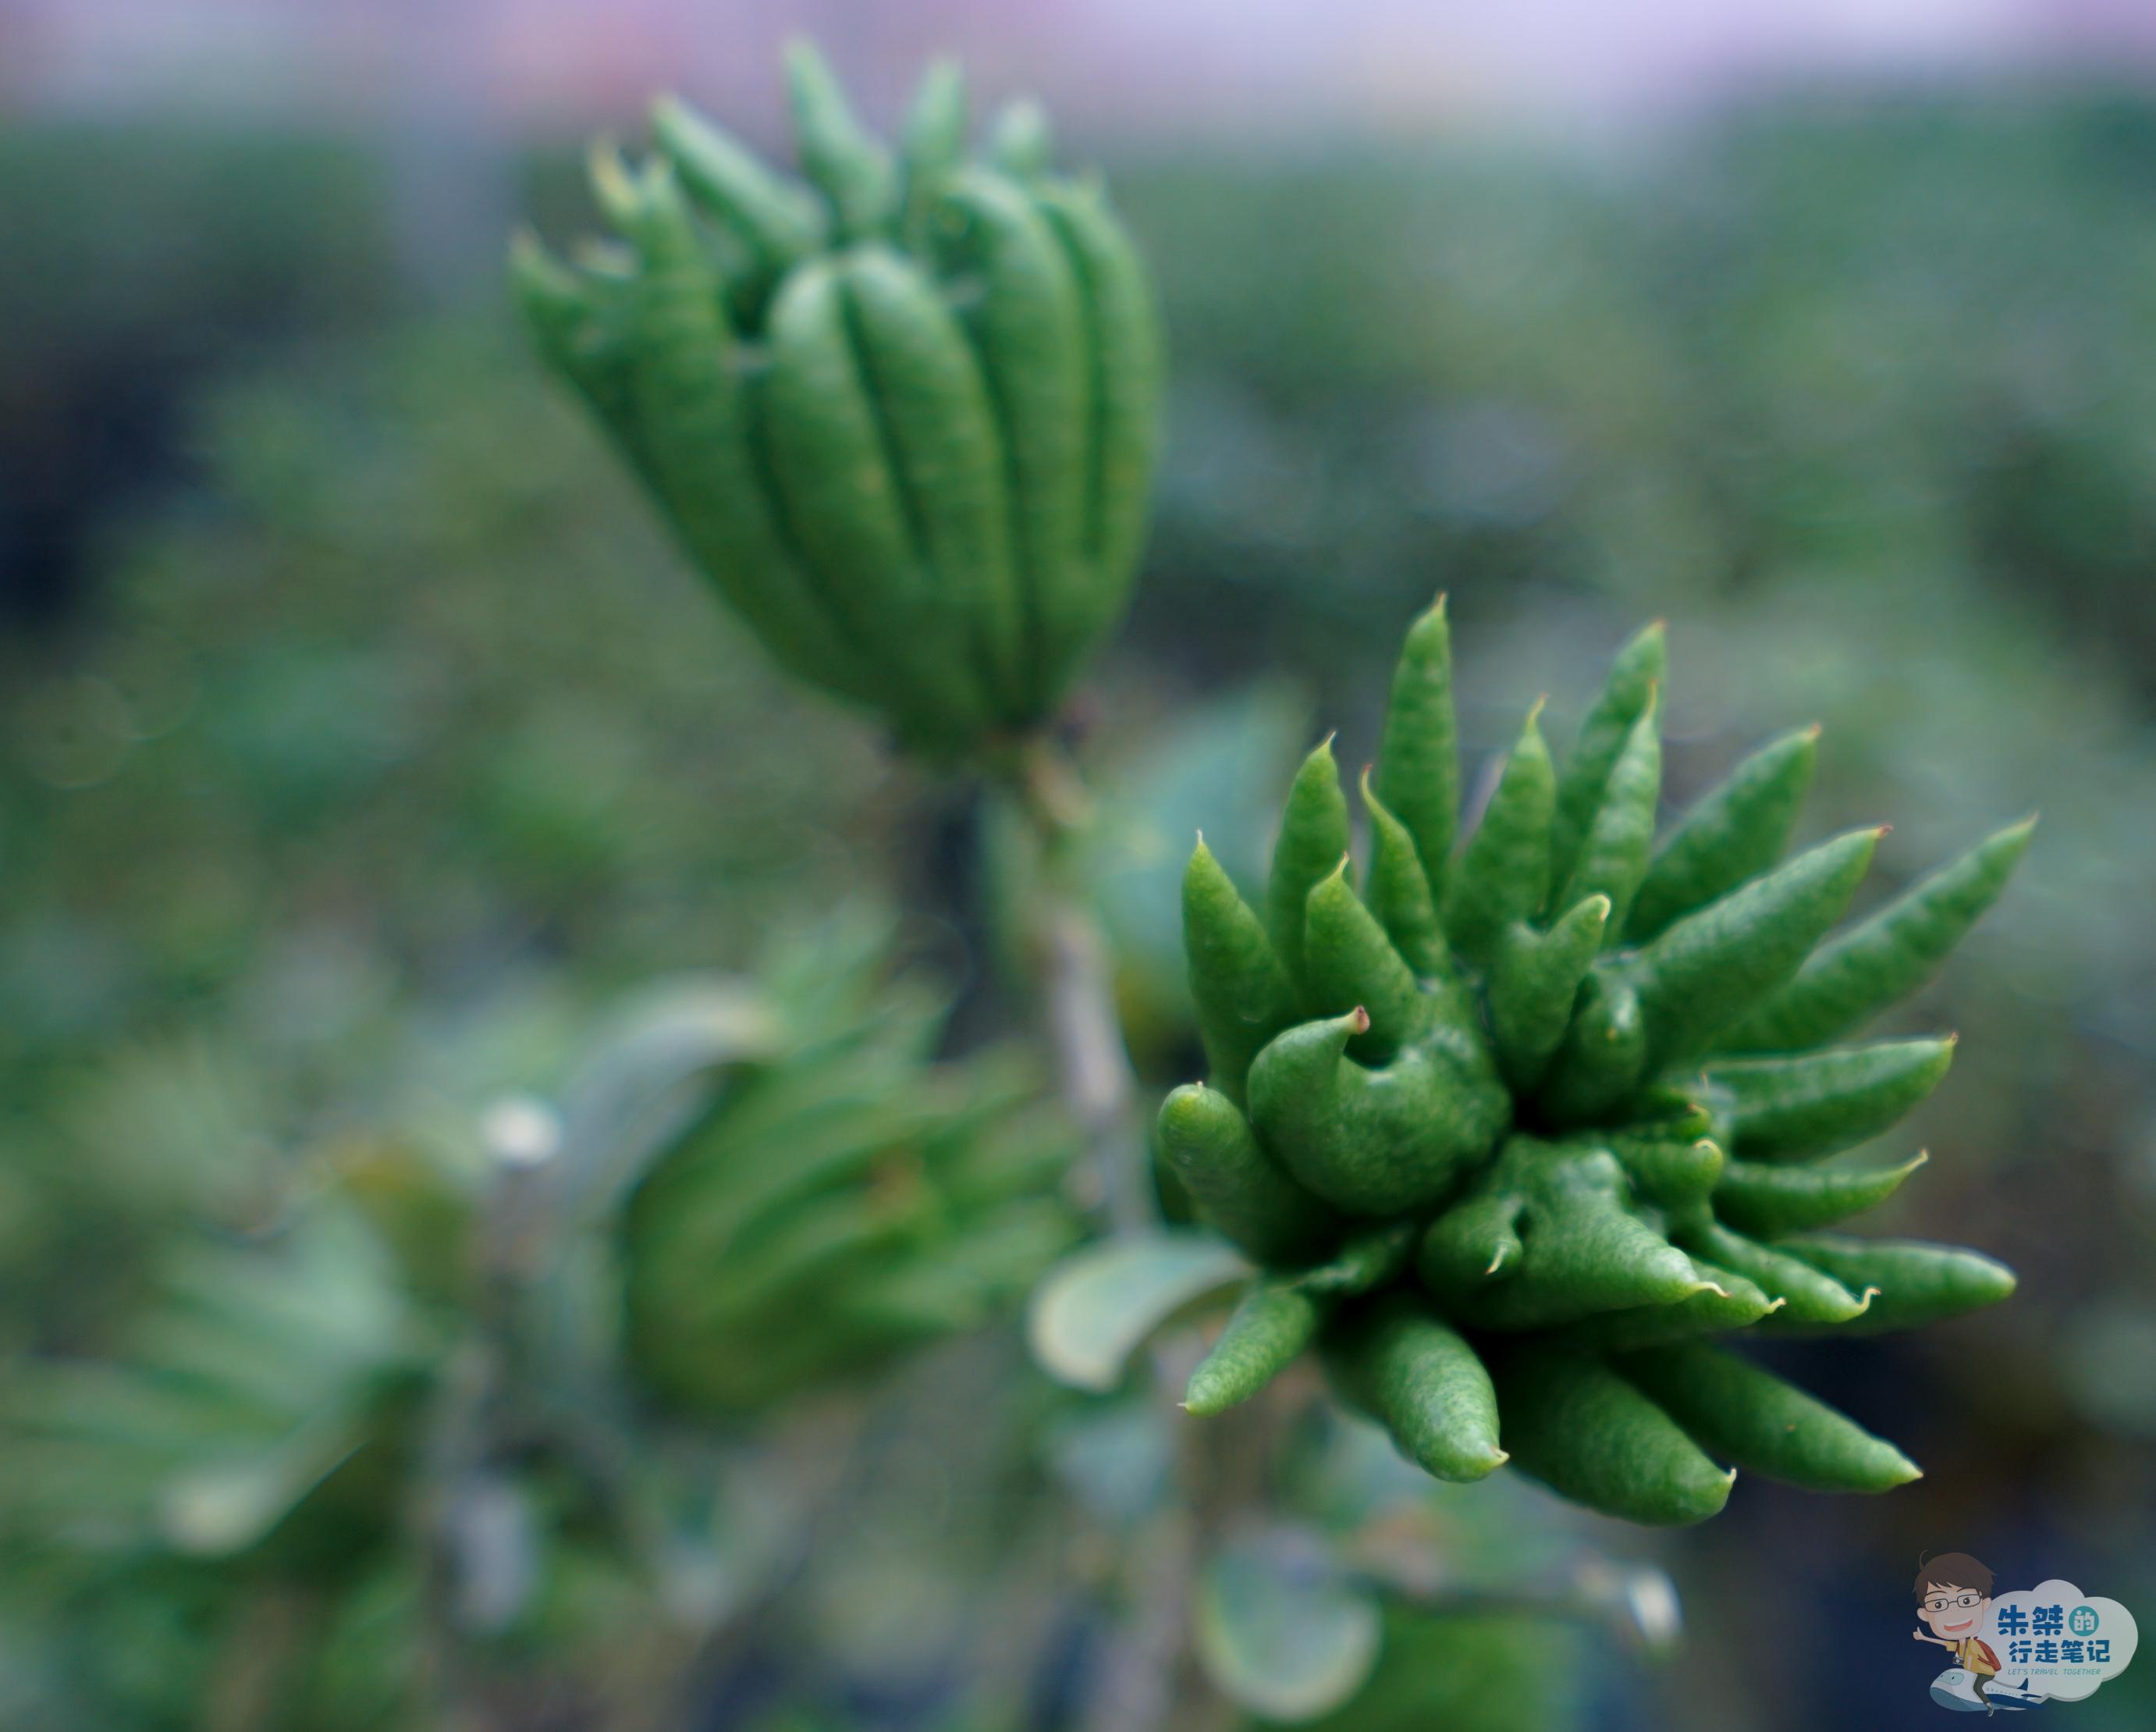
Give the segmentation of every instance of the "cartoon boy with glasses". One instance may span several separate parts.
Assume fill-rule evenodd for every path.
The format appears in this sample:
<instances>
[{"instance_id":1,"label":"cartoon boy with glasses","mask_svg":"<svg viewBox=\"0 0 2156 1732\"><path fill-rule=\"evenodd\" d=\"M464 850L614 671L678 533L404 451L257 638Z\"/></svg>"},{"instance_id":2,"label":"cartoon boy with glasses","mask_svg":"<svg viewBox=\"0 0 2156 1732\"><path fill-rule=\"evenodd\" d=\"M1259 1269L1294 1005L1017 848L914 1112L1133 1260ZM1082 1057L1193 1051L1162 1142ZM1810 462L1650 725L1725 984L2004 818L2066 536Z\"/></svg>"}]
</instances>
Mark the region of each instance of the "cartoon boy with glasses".
<instances>
[{"instance_id":1,"label":"cartoon boy with glasses","mask_svg":"<svg viewBox=\"0 0 2156 1732\"><path fill-rule=\"evenodd\" d=\"M1978 1635L1990 1610L1994 1572L1968 1554L1950 1553L1922 1561L1915 1581L1917 1617L1933 1633L1914 1631L1912 1638L1948 1648L1956 1663L1968 1673L1977 1700L1991 1714L1997 1709L1986 1693L1988 1682L2001 1670L1996 1654Z\"/></svg>"}]
</instances>

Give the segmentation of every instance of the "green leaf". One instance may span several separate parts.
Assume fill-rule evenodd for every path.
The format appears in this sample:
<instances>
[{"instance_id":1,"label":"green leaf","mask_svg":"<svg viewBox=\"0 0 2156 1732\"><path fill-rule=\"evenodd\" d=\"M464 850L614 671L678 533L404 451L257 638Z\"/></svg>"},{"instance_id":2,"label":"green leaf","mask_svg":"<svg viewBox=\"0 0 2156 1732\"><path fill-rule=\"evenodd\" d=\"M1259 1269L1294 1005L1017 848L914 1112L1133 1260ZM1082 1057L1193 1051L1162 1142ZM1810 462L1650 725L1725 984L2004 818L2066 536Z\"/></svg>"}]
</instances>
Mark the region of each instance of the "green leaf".
<instances>
[{"instance_id":1,"label":"green leaf","mask_svg":"<svg viewBox=\"0 0 2156 1732\"><path fill-rule=\"evenodd\" d=\"M273 1443L180 1472L162 1489L157 1502L157 1528L177 1550L202 1556L221 1557L240 1552L261 1539L366 1439L366 1415L357 1401L315 1415Z\"/></svg>"},{"instance_id":2,"label":"green leaf","mask_svg":"<svg viewBox=\"0 0 2156 1732\"><path fill-rule=\"evenodd\" d=\"M1163 1231L1142 1237L1108 1241L1083 1248L1051 1271L1034 1293L1028 1314L1028 1338L1034 1358L1047 1374L1071 1386L1097 1393L1107 1392L1120 1382L1130 1358L1147 1338L1182 1311L1246 1279L1251 1267L1231 1246L1209 1236Z\"/></svg>"},{"instance_id":3,"label":"green leaf","mask_svg":"<svg viewBox=\"0 0 2156 1732\"><path fill-rule=\"evenodd\" d=\"M1194 1643L1199 1662L1220 1690L1241 1708L1269 1719L1291 1722L1311 1719L1347 1702L1367 1681L1376 1664L1381 1634L1380 1612L1373 1595L1346 1581L1317 1534L1280 1528L1231 1543L1209 1561L1198 1586L1194 1611Z\"/></svg>"},{"instance_id":4,"label":"green leaf","mask_svg":"<svg viewBox=\"0 0 2156 1732\"><path fill-rule=\"evenodd\" d=\"M603 1030L564 1092L558 1154L564 1210L593 1220L607 1215L661 1154L672 1148L689 1121L710 1106L726 1067L771 1057L785 1040L784 1020L751 982L711 975L653 989L629 1005Z\"/></svg>"}]
</instances>

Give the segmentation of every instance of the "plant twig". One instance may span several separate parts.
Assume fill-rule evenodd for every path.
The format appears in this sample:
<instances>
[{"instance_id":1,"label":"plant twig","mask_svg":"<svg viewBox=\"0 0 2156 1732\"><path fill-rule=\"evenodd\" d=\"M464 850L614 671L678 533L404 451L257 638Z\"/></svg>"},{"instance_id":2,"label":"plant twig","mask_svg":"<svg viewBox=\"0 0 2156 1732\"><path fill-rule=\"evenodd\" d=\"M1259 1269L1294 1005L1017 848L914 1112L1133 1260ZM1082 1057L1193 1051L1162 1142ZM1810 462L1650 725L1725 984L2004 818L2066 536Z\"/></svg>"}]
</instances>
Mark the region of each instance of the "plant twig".
<instances>
[{"instance_id":1,"label":"plant twig","mask_svg":"<svg viewBox=\"0 0 2156 1732\"><path fill-rule=\"evenodd\" d=\"M1142 1181L1142 1139L1136 1113L1136 1082L1116 1008L1111 953L1079 878L1077 852L1094 816L1094 802L1068 757L1049 738L1035 738L1014 753L1003 767L1005 779L1029 820L1040 849L1040 891L1029 937L1046 1034L1057 1068L1060 1093L1083 1138L1086 1164L1112 1231L1120 1236L1143 1232L1155 1223Z\"/></svg>"},{"instance_id":2,"label":"plant twig","mask_svg":"<svg viewBox=\"0 0 2156 1732\"><path fill-rule=\"evenodd\" d=\"M1152 1225L1152 1212L1142 1191L1135 1081L1115 1009L1110 964L1105 942L1091 913L1059 897L1043 911L1038 942L1042 953L1044 1015L1064 1100L1083 1138L1086 1158L1113 1231L1121 1236L1140 1233Z\"/></svg>"},{"instance_id":3,"label":"plant twig","mask_svg":"<svg viewBox=\"0 0 2156 1732\"><path fill-rule=\"evenodd\" d=\"M1135 1236L1157 1226L1137 1109L1137 1086L1116 1006L1111 949L1075 874L1073 857L1094 813L1091 799L1068 758L1047 740L1032 742L1009 765L1009 780L1031 822L1041 851L1042 889L1031 935L1046 1036L1056 1062L1060 1093L1082 1136L1086 1167L1114 1236ZM1189 1608L1204 1545L1202 1489L1210 1474L1207 1437L1186 1422L1177 1399L1191 1368L1173 1343L1163 1343L1152 1353L1153 1395L1178 1442L1178 1482L1184 1507L1158 1515L1142 1534L1131 1576L1134 1603L1102 1665L1083 1719L1084 1732L1157 1732L1170 1727L1198 1729L1214 1718L1217 1703L1195 1671L1188 1639Z\"/></svg>"}]
</instances>

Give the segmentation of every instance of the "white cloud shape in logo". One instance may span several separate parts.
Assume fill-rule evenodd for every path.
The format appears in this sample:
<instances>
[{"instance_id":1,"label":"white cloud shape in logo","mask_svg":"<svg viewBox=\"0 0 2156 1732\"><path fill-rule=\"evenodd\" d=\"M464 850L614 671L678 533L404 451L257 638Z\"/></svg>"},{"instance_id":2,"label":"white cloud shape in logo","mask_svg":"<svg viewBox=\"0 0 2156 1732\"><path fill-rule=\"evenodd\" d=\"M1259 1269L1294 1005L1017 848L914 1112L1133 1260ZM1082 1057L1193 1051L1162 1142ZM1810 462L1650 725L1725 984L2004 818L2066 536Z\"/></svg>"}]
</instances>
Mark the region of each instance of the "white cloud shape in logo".
<instances>
[{"instance_id":1,"label":"white cloud shape in logo","mask_svg":"<svg viewBox=\"0 0 2156 1732\"><path fill-rule=\"evenodd\" d=\"M2082 1700L2126 1669L2138 1646L2138 1630L2132 1614L2117 1601L2102 1596L2085 1596L2073 1584L2054 1578L2035 1588L1994 1596L1989 1621L1991 1642L2000 1663L2000 1682L2019 1686L2025 1677L2030 1693L2061 1700Z\"/></svg>"}]
</instances>

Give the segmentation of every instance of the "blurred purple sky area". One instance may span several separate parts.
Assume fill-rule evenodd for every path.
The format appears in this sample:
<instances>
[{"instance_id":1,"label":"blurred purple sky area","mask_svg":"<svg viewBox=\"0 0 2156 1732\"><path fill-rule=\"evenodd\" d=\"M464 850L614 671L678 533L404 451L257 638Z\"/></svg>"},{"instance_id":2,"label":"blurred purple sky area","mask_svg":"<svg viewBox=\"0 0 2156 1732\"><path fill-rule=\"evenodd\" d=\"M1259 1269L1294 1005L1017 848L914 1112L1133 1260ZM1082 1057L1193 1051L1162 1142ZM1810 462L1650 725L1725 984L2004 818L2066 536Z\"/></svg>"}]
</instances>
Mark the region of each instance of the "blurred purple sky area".
<instances>
[{"instance_id":1,"label":"blurred purple sky area","mask_svg":"<svg viewBox=\"0 0 2156 1732\"><path fill-rule=\"evenodd\" d=\"M1245 145L1321 133L1417 132L1464 124L1578 125L1681 113L1791 84L1889 80L1919 84L2087 77L2143 81L2156 75L2156 0L0 0L0 100L14 111L212 110L238 119L335 116L358 123L419 115L501 132L567 131L634 113L649 91L676 87L754 131L776 119L778 44L795 32L815 35L876 115L888 115L931 50L956 49L985 92L1036 91L1072 131L1131 136L1226 132Z\"/></svg>"}]
</instances>

